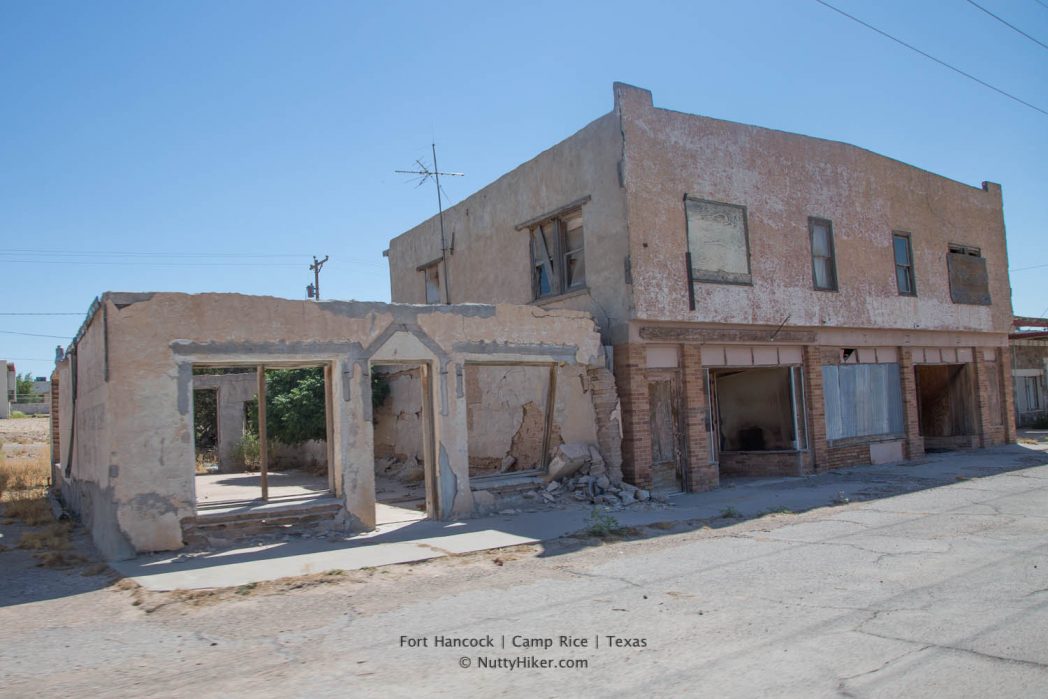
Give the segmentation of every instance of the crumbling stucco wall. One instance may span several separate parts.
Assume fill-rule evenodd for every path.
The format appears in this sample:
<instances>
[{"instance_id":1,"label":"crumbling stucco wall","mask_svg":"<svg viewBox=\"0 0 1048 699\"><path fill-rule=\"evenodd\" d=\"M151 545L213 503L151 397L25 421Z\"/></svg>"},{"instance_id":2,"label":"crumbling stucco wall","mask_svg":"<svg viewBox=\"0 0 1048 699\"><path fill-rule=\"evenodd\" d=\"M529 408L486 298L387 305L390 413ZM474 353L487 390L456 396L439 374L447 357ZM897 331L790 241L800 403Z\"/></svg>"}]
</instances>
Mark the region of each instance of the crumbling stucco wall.
<instances>
[{"instance_id":1,"label":"crumbling stucco wall","mask_svg":"<svg viewBox=\"0 0 1048 699\"><path fill-rule=\"evenodd\" d=\"M332 440L336 487L350 517L363 529L375 523L374 456L370 374L372 365L411 362L425 366L433 412L432 515L444 518L470 515L474 511L469 479L464 367L470 361L548 362L585 368L604 366L603 348L592 317L585 313L500 305L418 306L357 302L311 302L232 294L105 294L85 333L59 368L63 416L76 422L72 471L62 490L71 494L70 503L84 517L104 554L115 558L138 552L181 548L182 524L195 518L192 390L194 366L279 366L324 365L331 369ZM72 389L70 372L77 357L78 390L76 408L64 393Z\"/></svg>"}]
</instances>

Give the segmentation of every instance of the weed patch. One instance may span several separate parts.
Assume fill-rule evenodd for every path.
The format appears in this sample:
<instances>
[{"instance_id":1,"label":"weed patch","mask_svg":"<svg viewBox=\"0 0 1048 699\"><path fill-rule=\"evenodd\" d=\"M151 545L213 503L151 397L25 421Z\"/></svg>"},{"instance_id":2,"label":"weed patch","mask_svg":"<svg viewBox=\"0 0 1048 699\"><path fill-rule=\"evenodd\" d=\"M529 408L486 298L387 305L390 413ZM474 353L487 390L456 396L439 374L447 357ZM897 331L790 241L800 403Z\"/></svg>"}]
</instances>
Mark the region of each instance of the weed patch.
<instances>
[{"instance_id":1,"label":"weed patch","mask_svg":"<svg viewBox=\"0 0 1048 699\"><path fill-rule=\"evenodd\" d=\"M732 506L728 506L721 511L720 517L726 519L741 519L743 516L737 509Z\"/></svg>"},{"instance_id":2,"label":"weed patch","mask_svg":"<svg viewBox=\"0 0 1048 699\"><path fill-rule=\"evenodd\" d=\"M612 515L595 507L591 512L588 521L588 525L585 532L591 536L599 538L605 538L619 534L622 529L621 525L617 519Z\"/></svg>"}]
</instances>

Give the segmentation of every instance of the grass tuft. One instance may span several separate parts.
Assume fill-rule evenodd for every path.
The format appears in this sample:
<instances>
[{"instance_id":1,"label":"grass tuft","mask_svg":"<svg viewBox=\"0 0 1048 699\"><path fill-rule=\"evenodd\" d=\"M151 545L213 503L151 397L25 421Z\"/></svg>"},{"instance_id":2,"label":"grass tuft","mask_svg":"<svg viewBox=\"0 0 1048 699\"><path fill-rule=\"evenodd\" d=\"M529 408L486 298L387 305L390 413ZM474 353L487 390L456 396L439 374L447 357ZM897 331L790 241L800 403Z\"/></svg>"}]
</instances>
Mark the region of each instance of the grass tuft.
<instances>
[{"instance_id":1,"label":"grass tuft","mask_svg":"<svg viewBox=\"0 0 1048 699\"><path fill-rule=\"evenodd\" d=\"M24 532L19 540L18 547L23 549L42 550L52 550L56 551L67 550L71 548L71 544L69 535L71 527L68 523L56 522L36 530Z\"/></svg>"}]
</instances>

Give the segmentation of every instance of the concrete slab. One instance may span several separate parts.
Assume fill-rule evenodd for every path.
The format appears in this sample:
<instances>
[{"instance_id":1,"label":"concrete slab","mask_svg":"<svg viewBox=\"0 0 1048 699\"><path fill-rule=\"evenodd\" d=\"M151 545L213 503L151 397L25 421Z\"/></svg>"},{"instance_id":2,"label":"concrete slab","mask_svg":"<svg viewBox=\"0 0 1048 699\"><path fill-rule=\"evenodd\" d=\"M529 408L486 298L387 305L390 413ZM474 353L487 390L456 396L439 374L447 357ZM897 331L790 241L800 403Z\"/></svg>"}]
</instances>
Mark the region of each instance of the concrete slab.
<instances>
[{"instance_id":1,"label":"concrete slab","mask_svg":"<svg viewBox=\"0 0 1048 699\"><path fill-rule=\"evenodd\" d=\"M717 518L724 514L740 515L735 519L752 518L784 509L794 512L848 502L874 500L862 509L844 509L828 523L781 528L776 532L777 546L796 546L810 540L845 538L863 527L875 527L879 517L902 522L931 506L918 491L935 488L935 502L948 511L939 516L960 517L993 514L993 502L986 504L986 489L999 490L1002 507L1013 506L1009 495L1033 483L1048 477L1048 468L1029 468L1048 463L1044 448L1010 446L997 449L941 454L916 462L851 468L804 478L747 479L707 493L675 495L671 508L651 511L617 511L612 514L622 526L641 526L658 522L682 522ZM435 557L552 540L588 527L589 510L572 510L489 517L453 522L422 520L383 525L373 531L339 540L293 540L273 546L244 548L216 553L147 556L111 564L123 575L152 590L194 589L226 587L338 569L348 570L425 560ZM895 532L865 544L861 557L896 555L929 555L932 550L908 545L905 537ZM978 480L981 475L1005 475L990 482ZM968 514L963 513L976 502L984 503ZM1029 514L1024 507L1015 507L1017 514Z\"/></svg>"}]
</instances>

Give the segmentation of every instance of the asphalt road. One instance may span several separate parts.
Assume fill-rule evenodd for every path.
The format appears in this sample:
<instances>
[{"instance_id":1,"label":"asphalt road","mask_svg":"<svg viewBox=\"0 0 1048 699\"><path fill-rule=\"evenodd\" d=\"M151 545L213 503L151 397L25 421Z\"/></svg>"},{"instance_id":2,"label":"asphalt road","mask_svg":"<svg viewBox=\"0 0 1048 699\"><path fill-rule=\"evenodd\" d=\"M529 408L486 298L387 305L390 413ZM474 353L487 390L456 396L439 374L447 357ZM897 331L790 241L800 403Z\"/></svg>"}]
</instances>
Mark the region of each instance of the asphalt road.
<instances>
[{"instance_id":1,"label":"asphalt road","mask_svg":"<svg viewBox=\"0 0 1048 699\"><path fill-rule=\"evenodd\" d=\"M794 514L649 530L645 539L618 542L574 541L486 553L189 598L108 587L102 579L69 575L40 584L38 599L20 598L0 608L0 696L252 696L397 696L1048 697L1048 469L1015 447L963 458L981 459L983 475L924 490ZM564 661L586 667L536 667Z\"/></svg>"}]
</instances>

